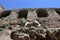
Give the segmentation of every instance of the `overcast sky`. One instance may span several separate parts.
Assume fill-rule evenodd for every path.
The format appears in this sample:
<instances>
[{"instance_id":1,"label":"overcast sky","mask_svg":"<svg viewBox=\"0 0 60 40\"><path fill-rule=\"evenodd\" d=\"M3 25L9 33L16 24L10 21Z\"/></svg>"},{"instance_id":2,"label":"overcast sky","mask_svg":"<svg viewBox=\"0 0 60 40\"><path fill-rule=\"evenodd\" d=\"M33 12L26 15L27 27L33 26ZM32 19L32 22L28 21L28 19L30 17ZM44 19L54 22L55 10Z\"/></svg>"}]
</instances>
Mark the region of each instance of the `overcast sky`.
<instances>
[{"instance_id":1,"label":"overcast sky","mask_svg":"<svg viewBox=\"0 0 60 40\"><path fill-rule=\"evenodd\" d=\"M3 5L5 9L9 9L20 8L43 8L52 7L56 8L54 7L59 8L60 8L60 0L0 0L0 4L2 4Z\"/></svg>"}]
</instances>

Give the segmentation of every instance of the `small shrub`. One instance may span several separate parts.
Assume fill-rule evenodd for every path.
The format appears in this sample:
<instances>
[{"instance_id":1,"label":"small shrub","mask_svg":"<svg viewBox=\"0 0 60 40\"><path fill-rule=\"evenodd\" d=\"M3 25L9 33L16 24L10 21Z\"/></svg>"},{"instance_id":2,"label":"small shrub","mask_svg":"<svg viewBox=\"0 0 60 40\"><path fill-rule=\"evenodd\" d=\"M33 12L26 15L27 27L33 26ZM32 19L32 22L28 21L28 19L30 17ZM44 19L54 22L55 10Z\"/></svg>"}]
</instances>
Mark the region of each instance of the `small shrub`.
<instances>
[{"instance_id":1,"label":"small shrub","mask_svg":"<svg viewBox=\"0 0 60 40\"><path fill-rule=\"evenodd\" d=\"M4 28L0 28L0 31L4 30L2 29Z\"/></svg>"},{"instance_id":2,"label":"small shrub","mask_svg":"<svg viewBox=\"0 0 60 40\"><path fill-rule=\"evenodd\" d=\"M0 26L0 28L5 28L5 26Z\"/></svg>"},{"instance_id":3,"label":"small shrub","mask_svg":"<svg viewBox=\"0 0 60 40\"><path fill-rule=\"evenodd\" d=\"M4 21L3 26L6 26L4 27L11 25L7 22L5 22Z\"/></svg>"}]
</instances>

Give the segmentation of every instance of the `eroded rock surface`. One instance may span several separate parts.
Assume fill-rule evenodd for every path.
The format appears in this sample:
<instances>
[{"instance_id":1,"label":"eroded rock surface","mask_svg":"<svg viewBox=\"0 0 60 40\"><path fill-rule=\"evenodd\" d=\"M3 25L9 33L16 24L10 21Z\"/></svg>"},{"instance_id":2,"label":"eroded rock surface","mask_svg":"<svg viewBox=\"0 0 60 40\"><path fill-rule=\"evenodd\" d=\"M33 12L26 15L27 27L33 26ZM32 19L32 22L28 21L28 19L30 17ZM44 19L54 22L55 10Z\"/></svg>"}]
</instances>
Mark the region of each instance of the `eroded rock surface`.
<instances>
[{"instance_id":1,"label":"eroded rock surface","mask_svg":"<svg viewBox=\"0 0 60 40\"><path fill-rule=\"evenodd\" d=\"M0 40L60 40L60 9L59 11L60 8L39 8L37 9L38 8L33 9L29 8L25 9L21 9L9 10L4 10L1 6L0 8Z\"/></svg>"}]
</instances>

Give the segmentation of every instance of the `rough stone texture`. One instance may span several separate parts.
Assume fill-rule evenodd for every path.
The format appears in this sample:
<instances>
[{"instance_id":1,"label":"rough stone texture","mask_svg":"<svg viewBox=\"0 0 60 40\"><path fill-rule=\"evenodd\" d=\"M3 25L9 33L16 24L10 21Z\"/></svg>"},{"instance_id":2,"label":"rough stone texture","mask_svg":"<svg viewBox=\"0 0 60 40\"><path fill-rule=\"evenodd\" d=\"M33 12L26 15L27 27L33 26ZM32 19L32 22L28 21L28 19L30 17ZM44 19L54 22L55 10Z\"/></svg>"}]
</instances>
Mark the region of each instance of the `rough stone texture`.
<instances>
[{"instance_id":1,"label":"rough stone texture","mask_svg":"<svg viewBox=\"0 0 60 40\"><path fill-rule=\"evenodd\" d=\"M27 20L31 20L29 21L36 19L37 17L37 13L35 11L31 12L33 11L29 12L28 13Z\"/></svg>"},{"instance_id":2,"label":"rough stone texture","mask_svg":"<svg viewBox=\"0 0 60 40\"><path fill-rule=\"evenodd\" d=\"M4 9L2 5L0 5L0 11L1 13Z\"/></svg>"},{"instance_id":3,"label":"rough stone texture","mask_svg":"<svg viewBox=\"0 0 60 40\"><path fill-rule=\"evenodd\" d=\"M10 38L11 36L10 35L11 35L12 31L16 32L13 34L14 36L13 36L13 40L48 40L51 39L51 40L60 40L59 38L60 38L60 36L57 35L60 35L59 33L60 31L57 30L60 30L60 10L59 10L60 8L28 8L26 9L26 8L23 8L23 9L14 9L14 10L10 10L11 12L8 11L8 10L4 10L4 8L2 6L0 6L0 27L3 27L3 31L0 31L0 40L12 40L12 39ZM41 26L38 26L39 24L41 24ZM36 22L33 21L36 20ZM37 20L39 23L37 23ZM33 24L36 23L36 25ZM25 24L28 24L25 26ZM12 29L9 29L9 28L12 28ZM45 10L44 12L43 10ZM58 12L56 10L58 10ZM26 14L24 14L25 12ZM20 16L19 14L21 14ZM4 27L6 27L5 29ZM28 11L26 12L26 11ZM4 15L4 14L6 14ZM38 15L40 15L38 16ZM29 35L27 36L27 35ZM21 38L21 37L23 37ZM47 38L47 37L49 37ZM22 10L22 11L21 10ZM38 12L37 11L38 11ZM39 14L38 14L39 13ZM26 17L25 17L26 16ZM33 23L34 22L34 23ZM37 27L36 27L37 26ZM15 34L16 33L16 34ZM22 34L23 34L23 35Z\"/></svg>"}]
</instances>

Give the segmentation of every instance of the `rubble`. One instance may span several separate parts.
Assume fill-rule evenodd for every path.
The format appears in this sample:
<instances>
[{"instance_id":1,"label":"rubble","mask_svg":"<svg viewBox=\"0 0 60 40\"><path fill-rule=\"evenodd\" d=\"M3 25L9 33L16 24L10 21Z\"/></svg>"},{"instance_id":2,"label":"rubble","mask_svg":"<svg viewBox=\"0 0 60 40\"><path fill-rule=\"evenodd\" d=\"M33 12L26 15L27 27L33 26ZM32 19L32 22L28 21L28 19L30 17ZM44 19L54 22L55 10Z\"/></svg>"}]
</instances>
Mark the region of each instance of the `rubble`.
<instances>
[{"instance_id":1,"label":"rubble","mask_svg":"<svg viewBox=\"0 0 60 40\"><path fill-rule=\"evenodd\" d=\"M12 10L4 10L1 12L0 13L0 32L1 32L4 34L6 32L6 34L10 35L10 39L15 40L60 40L60 14L59 9L53 8L40 8L36 9L38 8L34 9L28 9L30 8L26 9L22 9L18 10L20 9ZM6 29L6 31L5 31L2 29ZM2 11L1 7L0 8ZM4 33L3 32L4 31Z\"/></svg>"}]
</instances>

